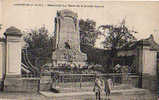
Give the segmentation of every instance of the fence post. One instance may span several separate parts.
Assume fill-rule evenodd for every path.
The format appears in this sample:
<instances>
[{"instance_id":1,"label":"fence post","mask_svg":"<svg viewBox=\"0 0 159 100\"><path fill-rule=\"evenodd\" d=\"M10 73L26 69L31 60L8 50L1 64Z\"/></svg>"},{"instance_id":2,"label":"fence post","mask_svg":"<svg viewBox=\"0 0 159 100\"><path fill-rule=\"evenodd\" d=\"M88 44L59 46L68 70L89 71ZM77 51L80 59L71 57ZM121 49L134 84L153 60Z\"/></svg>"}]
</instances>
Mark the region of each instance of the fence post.
<instances>
[{"instance_id":1,"label":"fence post","mask_svg":"<svg viewBox=\"0 0 159 100\"><path fill-rule=\"evenodd\" d=\"M80 81L80 89L82 86L82 76L81 74Z\"/></svg>"},{"instance_id":2,"label":"fence post","mask_svg":"<svg viewBox=\"0 0 159 100\"><path fill-rule=\"evenodd\" d=\"M74 76L72 74L72 83L71 87L72 85L72 89L73 91L73 87L74 83L73 85L74 81Z\"/></svg>"},{"instance_id":3,"label":"fence post","mask_svg":"<svg viewBox=\"0 0 159 100\"><path fill-rule=\"evenodd\" d=\"M64 87L64 76L62 76L62 87Z\"/></svg>"},{"instance_id":4,"label":"fence post","mask_svg":"<svg viewBox=\"0 0 159 100\"><path fill-rule=\"evenodd\" d=\"M38 80L38 86L37 91L39 94L40 88L40 77Z\"/></svg>"}]
</instances>

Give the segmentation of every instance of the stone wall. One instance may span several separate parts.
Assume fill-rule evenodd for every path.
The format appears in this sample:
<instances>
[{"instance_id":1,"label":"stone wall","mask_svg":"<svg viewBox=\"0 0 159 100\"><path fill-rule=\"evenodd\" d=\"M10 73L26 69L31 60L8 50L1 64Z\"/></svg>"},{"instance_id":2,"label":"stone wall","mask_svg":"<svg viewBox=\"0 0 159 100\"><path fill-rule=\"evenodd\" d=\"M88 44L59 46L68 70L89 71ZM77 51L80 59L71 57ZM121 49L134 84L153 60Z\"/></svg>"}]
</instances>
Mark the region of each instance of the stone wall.
<instances>
[{"instance_id":1,"label":"stone wall","mask_svg":"<svg viewBox=\"0 0 159 100\"><path fill-rule=\"evenodd\" d=\"M157 93L157 85L158 87L157 82L157 76L153 76L149 74L143 74L142 77L142 88L147 89L153 92Z\"/></svg>"},{"instance_id":2,"label":"stone wall","mask_svg":"<svg viewBox=\"0 0 159 100\"><path fill-rule=\"evenodd\" d=\"M0 56L0 81L2 79L5 72L5 68L4 70L5 66L5 52L6 54L5 49L5 39L4 38L0 38L0 53L1 51Z\"/></svg>"},{"instance_id":3,"label":"stone wall","mask_svg":"<svg viewBox=\"0 0 159 100\"><path fill-rule=\"evenodd\" d=\"M5 82L5 88L4 86L5 90L3 91L16 92L38 92L38 90L39 86L38 88L39 82L38 83L39 79L40 78L21 78L17 79L6 79Z\"/></svg>"}]
</instances>

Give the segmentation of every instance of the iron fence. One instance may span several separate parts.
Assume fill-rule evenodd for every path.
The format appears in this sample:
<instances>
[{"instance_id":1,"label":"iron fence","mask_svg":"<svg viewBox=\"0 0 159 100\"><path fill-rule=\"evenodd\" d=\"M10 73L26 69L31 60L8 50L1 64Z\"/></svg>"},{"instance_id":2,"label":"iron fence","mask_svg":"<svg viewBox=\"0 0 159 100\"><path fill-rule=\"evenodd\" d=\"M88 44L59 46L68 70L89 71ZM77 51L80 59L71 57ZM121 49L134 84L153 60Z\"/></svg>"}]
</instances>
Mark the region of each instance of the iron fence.
<instances>
[{"instance_id":1,"label":"iron fence","mask_svg":"<svg viewBox=\"0 0 159 100\"><path fill-rule=\"evenodd\" d=\"M96 76L94 75L96 74L60 74L52 76L52 84L53 82L54 86L63 87L88 87L94 85L94 81ZM113 84L116 85L122 84L123 80L123 76L122 73L110 73L108 74L100 74L98 75L101 79L105 80L110 79L112 79ZM136 75L132 74L130 74L128 75L128 79L132 78L132 75L133 75L133 79L136 78L140 77ZM133 81L131 80L127 80L131 83L130 81ZM138 82L137 80L136 82Z\"/></svg>"}]
</instances>

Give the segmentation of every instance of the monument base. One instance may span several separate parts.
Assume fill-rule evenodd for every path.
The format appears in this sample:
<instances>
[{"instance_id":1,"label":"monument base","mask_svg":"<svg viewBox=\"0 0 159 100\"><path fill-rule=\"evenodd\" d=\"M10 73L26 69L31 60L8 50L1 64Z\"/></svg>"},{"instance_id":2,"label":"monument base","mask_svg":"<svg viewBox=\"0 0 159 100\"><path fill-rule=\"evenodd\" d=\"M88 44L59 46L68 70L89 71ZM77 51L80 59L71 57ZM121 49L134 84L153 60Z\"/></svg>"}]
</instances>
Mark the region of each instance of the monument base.
<instances>
[{"instance_id":1,"label":"monument base","mask_svg":"<svg viewBox=\"0 0 159 100\"><path fill-rule=\"evenodd\" d=\"M87 57L86 54L83 53L79 51L73 52L72 50L62 49L58 49L54 52L53 53L53 62L54 66L61 66L65 64L67 64L71 65L72 64L78 67L81 66L85 66L86 64ZM68 59L68 55L70 58L71 59Z\"/></svg>"}]
</instances>

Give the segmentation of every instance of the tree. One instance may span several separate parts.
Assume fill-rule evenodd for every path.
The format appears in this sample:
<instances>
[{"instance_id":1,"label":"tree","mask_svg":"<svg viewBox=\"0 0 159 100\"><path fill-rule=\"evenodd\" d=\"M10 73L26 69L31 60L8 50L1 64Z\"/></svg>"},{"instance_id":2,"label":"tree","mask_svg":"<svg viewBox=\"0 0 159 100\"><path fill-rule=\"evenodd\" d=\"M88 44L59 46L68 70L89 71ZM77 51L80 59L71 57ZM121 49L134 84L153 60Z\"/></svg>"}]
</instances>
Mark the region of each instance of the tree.
<instances>
[{"instance_id":1,"label":"tree","mask_svg":"<svg viewBox=\"0 0 159 100\"><path fill-rule=\"evenodd\" d=\"M96 39L98 35L99 31L97 31L96 26L96 22L92 20L88 19L84 20L82 19L79 20L80 34L80 41L81 45L85 45L89 46L94 47L95 41L96 43Z\"/></svg>"},{"instance_id":2,"label":"tree","mask_svg":"<svg viewBox=\"0 0 159 100\"><path fill-rule=\"evenodd\" d=\"M125 45L129 43L138 40L131 34L133 33L137 33L137 32L133 30L129 30L125 23L125 19L123 19L121 23L118 25L102 25L97 29L101 30L100 29L102 30L101 34L105 36L105 39L103 43L105 48L109 49L110 50L111 50L110 56L113 57L115 57L117 54L117 50L122 48Z\"/></svg>"},{"instance_id":3,"label":"tree","mask_svg":"<svg viewBox=\"0 0 159 100\"><path fill-rule=\"evenodd\" d=\"M107 60L107 64L110 70L112 67L110 66L114 66L114 58L118 57L117 56L117 53L119 49L120 49L126 45L137 40L132 34L133 33L137 33L136 31L132 30L131 30L127 27L125 23L125 19L123 19L121 23L118 25L102 25L97 29L101 30L102 35L104 35L105 39L103 43L105 48L106 48L111 51L110 52L108 55L109 55L109 59Z\"/></svg>"},{"instance_id":4,"label":"tree","mask_svg":"<svg viewBox=\"0 0 159 100\"><path fill-rule=\"evenodd\" d=\"M36 66L36 64L37 62L39 66L41 66L47 63L51 60L52 56L52 53L54 49L54 39L56 39L52 36L49 36L48 30L44 27L42 27L38 29L31 29L31 30L26 32L26 37L25 35L24 40L28 46L27 48L27 52L29 56L29 59L34 66ZM38 59L38 63L37 61Z\"/></svg>"}]
</instances>

